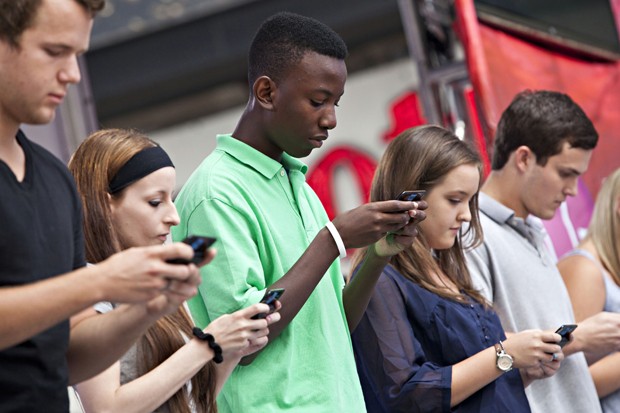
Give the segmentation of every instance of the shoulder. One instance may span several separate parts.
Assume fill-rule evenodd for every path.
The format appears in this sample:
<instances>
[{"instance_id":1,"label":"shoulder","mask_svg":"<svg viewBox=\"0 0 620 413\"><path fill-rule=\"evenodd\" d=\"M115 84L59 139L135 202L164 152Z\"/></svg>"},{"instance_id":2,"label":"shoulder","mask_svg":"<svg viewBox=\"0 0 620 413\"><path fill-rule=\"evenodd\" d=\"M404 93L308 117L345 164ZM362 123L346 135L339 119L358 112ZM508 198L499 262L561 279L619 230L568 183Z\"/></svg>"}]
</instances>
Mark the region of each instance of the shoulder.
<instances>
[{"instance_id":1,"label":"shoulder","mask_svg":"<svg viewBox=\"0 0 620 413\"><path fill-rule=\"evenodd\" d=\"M25 135L21 134L20 141L25 152L32 157L32 162L38 182L44 182L46 186L55 189L49 193L53 196L57 196L65 201L65 196L69 195L74 198L78 197L74 179L67 167L62 161L49 151L40 145L26 138ZM68 192L62 192L63 188Z\"/></svg>"},{"instance_id":2,"label":"shoulder","mask_svg":"<svg viewBox=\"0 0 620 413\"><path fill-rule=\"evenodd\" d=\"M571 281L571 282L579 280L585 282L590 282L598 280L602 282L602 273L599 264L594 261L593 260L582 255L575 254L563 257L558 263L557 266L565 281Z\"/></svg>"}]
</instances>

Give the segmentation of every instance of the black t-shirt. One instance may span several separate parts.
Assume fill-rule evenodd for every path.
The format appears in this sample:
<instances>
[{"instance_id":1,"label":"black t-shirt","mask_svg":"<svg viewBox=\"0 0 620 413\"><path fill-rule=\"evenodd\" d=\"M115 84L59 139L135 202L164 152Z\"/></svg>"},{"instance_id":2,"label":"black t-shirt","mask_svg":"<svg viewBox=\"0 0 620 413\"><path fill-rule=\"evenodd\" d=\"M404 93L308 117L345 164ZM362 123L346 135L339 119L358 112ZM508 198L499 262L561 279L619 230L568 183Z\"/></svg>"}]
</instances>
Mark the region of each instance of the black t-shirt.
<instances>
[{"instance_id":1,"label":"black t-shirt","mask_svg":"<svg viewBox=\"0 0 620 413\"><path fill-rule=\"evenodd\" d=\"M5 163L0 160L0 287L23 285L65 273L85 265L80 202L73 179L66 166L45 149L27 139L20 130L16 138L24 151L26 159L26 173L22 182L18 182L15 176ZM15 346L0 352L0 412L66 412L70 409L67 394L67 381L68 375L66 357L69 338L69 324L66 320ZM9 315L1 314L0 320Z\"/></svg>"}]
</instances>

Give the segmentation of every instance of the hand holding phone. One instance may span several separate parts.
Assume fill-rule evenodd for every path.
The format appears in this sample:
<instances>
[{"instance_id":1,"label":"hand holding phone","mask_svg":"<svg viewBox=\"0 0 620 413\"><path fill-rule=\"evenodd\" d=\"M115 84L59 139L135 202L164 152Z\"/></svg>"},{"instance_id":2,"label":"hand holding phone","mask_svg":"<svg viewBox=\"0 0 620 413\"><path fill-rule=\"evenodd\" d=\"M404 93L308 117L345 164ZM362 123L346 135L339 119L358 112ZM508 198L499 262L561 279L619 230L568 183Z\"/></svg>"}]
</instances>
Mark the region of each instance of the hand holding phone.
<instances>
[{"instance_id":1,"label":"hand holding phone","mask_svg":"<svg viewBox=\"0 0 620 413\"><path fill-rule=\"evenodd\" d=\"M561 325L555 332L555 333L559 334L562 338L558 344L562 347L570 341L570 334L577 328L577 324L564 324L566 325Z\"/></svg>"},{"instance_id":2,"label":"hand holding phone","mask_svg":"<svg viewBox=\"0 0 620 413\"><path fill-rule=\"evenodd\" d=\"M188 264L193 263L197 265L202 262L205 258L207 253L208 248L216 241L216 238L211 237L190 235L181 242L183 242L191 246L194 251L194 256L190 259L179 258L171 259L165 261L172 264Z\"/></svg>"},{"instance_id":3,"label":"hand holding phone","mask_svg":"<svg viewBox=\"0 0 620 413\"><path fill-rule=\"evenodd\" d=\"M408 190L402 192L398 195L397 199L399 200L408 201L418 201L422 200L427 191L423 190Z\"/></svg>"},{"instance_id":4,"label":"hand holding phone","mask_svg":"<svg viewBox=\"0 0 620 413\"><path fill-rule=\"evenodd\" d=\"M279 299L286 289L282 288L276 288L274 289L268 289L263 297L260 302L263 303L268 304L270 308L270 312L275 311L275 301ZM269 313L259 313L250 318L255 319L262 319L266 317Z\"/></svg>"}]
</instances>

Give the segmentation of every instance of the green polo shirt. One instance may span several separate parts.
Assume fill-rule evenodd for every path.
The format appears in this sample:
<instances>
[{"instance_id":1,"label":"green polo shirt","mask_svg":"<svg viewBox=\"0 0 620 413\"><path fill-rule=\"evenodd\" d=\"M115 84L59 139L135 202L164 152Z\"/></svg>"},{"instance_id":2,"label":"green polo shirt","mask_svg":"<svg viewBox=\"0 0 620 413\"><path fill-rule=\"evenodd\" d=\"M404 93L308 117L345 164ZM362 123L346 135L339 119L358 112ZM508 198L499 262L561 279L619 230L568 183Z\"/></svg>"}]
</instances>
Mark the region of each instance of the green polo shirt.
<instances>
[{"instance_id":1,"label":"green polo shirt","mask_svg":"<svg viewBox=\"0 0 620 413\"><path fill-rule=\"evenodd\" d=\"M266 288L283 276L299 258L328 219L324 209L317 196L305 181L306 165L284 153L281 164L229 135L218 135L216 148L189 178L176 200L182 223L172 231L174 240L180 240L189 234L217 236L217 255L214 261L201 270L203 280L198 295L188 302L191 312L198 326L202 327L223 314L232 312L260 301ZM223 413L290 411L298 413L350 412L355 413L366 412L356 369L342 299L343 280L339 262L334 262L298 314L277 339L270 343L250 366L237 366L218 397L218 409Z\"/></svg>"}]
</instances>

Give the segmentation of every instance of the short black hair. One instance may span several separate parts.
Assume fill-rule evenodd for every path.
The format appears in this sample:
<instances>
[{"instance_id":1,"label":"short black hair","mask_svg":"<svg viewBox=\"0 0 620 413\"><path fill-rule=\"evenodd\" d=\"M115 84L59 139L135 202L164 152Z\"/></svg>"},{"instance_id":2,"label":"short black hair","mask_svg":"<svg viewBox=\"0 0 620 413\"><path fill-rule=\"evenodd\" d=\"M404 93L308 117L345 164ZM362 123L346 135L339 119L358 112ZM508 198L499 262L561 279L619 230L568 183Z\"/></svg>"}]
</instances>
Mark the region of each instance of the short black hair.
<instances>
[{"instance_id":1,"label":"short black hair","mask_svg":"<svg viewBox=\"0 0 620 413\"><path fill-rule=\"evenodd\" d=\"M578 148L588 150L595 148L598 140L598 134L593 124L581 108L568 95L559 92L542 90L538 91L526 90L517 94L506 110L502 114L497 128L493 151L492 170L499 170L506 164L511 153L520 146L524 145L530 148L537 158L537 164L544 166L550 157L560 153L565 142L569 143L572 148Z\"/></svg>"},{"instance_id":2,"label":"short black hair","mask_svg":"<svg viewBox=\"0 0 620 413\"><path fill-rule=\"evenodd\" d=\"M250 87L258 77L265 75L277 81L293 66L301 60L306 52L311 51L319 54L344 60L348 54L346 45L340 36L328 26L315 19L288 12L280 12L266 19L259 28L254 37L249 51L248 76Z\"/></svg>"}]
</instances>

